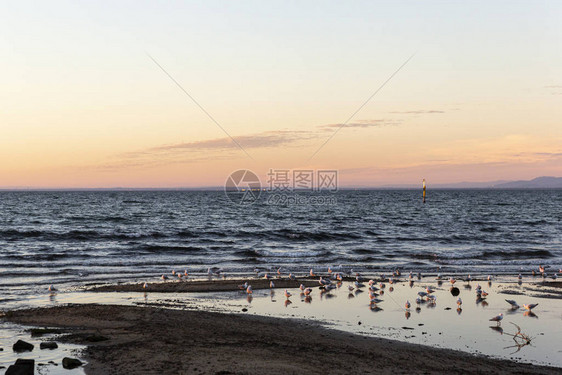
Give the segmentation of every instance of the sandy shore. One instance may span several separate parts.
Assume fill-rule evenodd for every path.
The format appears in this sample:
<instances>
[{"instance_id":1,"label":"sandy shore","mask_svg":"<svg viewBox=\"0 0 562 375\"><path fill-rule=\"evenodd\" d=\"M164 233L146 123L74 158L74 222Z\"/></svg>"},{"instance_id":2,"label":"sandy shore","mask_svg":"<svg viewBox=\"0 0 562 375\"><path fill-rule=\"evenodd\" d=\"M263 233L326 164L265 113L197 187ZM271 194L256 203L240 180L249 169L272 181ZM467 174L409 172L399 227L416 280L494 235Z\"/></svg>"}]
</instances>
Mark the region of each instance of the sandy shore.
<instances>
[{"instance_id":1,"label":"sandy shore","mask_svg":"<svg viewBox=\"0 0 562 375\"><path fill-rule=\"evenodd\" d=\"M315 323L253 316L193 311L168 310L163 308L88 304L13 311L7 313L4 319L20 324L36 326L63 327L69 334L58 339L86 346L87 374L264 374L292 374L409 373L559 374L561 369L514 363L510 361L492 359L449 350L440 349L377 338L370 338L323 328ZM93 343L86 338L93 334L105 336L108 340Z\"/></svg>"}]
</instances>

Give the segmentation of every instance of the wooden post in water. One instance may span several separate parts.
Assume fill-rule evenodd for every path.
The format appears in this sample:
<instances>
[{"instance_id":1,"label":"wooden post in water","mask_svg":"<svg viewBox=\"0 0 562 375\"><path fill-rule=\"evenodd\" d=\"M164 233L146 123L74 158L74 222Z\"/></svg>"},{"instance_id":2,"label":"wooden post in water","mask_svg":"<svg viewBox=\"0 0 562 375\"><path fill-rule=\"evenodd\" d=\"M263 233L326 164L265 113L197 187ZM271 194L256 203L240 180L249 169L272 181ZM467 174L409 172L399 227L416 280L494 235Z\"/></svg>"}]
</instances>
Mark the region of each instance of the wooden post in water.
<instances>
[{"instance_id":1,"label":"wooden post in water","mask_svg":"<svg viewBox=\"0 0 562 375\"><path fill-rule=\"evenodd\" d=\"M426 201L426 183L424 178L423 180L423 203L427 202Z\"/></svg>"}]
</instances>

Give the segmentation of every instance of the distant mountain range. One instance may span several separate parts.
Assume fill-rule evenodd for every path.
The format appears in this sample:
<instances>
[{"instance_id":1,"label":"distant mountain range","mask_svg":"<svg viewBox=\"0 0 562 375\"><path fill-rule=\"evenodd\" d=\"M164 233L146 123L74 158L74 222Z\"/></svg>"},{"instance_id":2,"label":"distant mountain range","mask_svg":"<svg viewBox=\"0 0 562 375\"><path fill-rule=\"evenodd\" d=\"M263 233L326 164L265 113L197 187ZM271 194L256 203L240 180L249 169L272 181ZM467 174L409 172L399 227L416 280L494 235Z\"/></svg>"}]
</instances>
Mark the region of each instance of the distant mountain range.
<instances>
[{"instance_id":1,"label":"distant mountain range","mask_svg":"<svg viewBox=\"0 0 562 375\"><path fill-rule=\"evenodd\" d=\"M541 176L530 180L525 180L511 181L503 180L484 182L463 182L455 183L433 184L429 181L427 181L428 188L447 189L562 189L562 177ZM417 189L421 188L421 183L419 184L385 185L377 188L390 189ZM369 187L361 187L367 189Z\"/></svg>"},{"instance_id":2,"label":"distant mountain range","mask_svg":"<svg viewBox=\"0 0 562 375\"><path fill-rule=\"evenodd\" d=\"M562 188L562 177L556 177L544 176L542 177L538 177L534 179L530 180L521 180L517 181L505 182L493 185L492 188L504 188L508 189L529 188Z\"/></svg>"}]
</instances>

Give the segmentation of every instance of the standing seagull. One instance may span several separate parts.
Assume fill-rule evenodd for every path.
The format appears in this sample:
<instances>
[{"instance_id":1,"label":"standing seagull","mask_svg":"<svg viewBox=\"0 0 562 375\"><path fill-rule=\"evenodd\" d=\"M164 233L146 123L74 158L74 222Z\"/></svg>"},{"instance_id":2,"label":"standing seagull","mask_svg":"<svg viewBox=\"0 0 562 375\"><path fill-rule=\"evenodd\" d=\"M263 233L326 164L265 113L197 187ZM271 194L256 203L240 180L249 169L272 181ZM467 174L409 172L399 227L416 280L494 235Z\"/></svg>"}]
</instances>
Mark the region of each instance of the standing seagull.
<instances>
[{"instance_id":1,"label":"standing seagull","mask_svg":"<svg viewBox=\"0 0 562 375\"><path fill-rule=\"evenodd\" d=\"M54 287L55 286L51 284L48 288L49 293L50 292L54 292L59 291Z\"/></svg>"},{"instance_id":2,"label":"standing seagull","mask_svg":"<svg viewBox=\"0 0 562 375\"><path fill-rule=\"evenodd\" d=\"M534 304L523 304L523 306L526 310L530 311L536 307L537 305L538 307L538 303Z\"/></svg>"},{"instance_id":3,"label":"standing seagull","mask_svg":"<svg viewBox=\"0 0 562 375\"><path fill-rule=\"evenodd\" d=\"M518 309L520 307L515 300L510 300L506 299L505 301L510 304L512 309Z\"/></svg>"},{"instance_id":4,"label":"standing seagull","mask_svg":"<svg viewBox=\"0 0 562 375\"><path fill-rule=\"evenodd\" d=\"M500 314L490 319L489 320L489 321L493 321L497 322L498 327L500 324L501 326L501 321L503 318L503 313L500 313Z\"/></svg>"},{"instance_id":5,"label":"standing seagull","mask_svg":"<svg viewBox=\"0 0 562 375\"><path fill-rule=\"evenodd\" d=\"M284 294L287 299L288 299L290 298L292 294L286 289L285 288Z\"/></svg>"},{"instance_id":6,"label":"standing seagull","mask_svg":"<svg viewBox=\"0 0 562 375\"><path fill-rule=\"evenodd\" d=\"M457 304L458 308L461 308L462 303L462 299L459 297L457 300Z\"/></svg>"}]
</instances>

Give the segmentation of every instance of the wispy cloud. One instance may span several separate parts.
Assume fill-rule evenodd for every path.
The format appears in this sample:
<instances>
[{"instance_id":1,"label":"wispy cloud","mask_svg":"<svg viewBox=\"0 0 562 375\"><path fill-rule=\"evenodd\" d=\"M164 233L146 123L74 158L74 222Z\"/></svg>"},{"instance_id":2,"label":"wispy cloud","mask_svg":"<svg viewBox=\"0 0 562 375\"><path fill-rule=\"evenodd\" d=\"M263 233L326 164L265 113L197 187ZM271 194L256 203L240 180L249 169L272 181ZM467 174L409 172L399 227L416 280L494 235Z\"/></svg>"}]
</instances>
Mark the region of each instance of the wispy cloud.
<instances>
[{"instance_id":1,"label":"wispy cloud","mask_svg":"<svg viewBox=\"0 0 562 375\"><path fill-rule=\"evenodd\" d=\"M441 114L446 112L442 110L411 110L409 111L393 111L388 113L397 114Z\"/></svg>"},{"instance_id":2,"label":"wispy cloud","mask_svg":"<svg viewBox=\"0 0 562 375\"><path fill-rule=\"evenodd\" d=\"M344 124L338 123L321 125L318 127L324 129L339 128L368 128L388 126L396 126L402 122L398 120L378 119L373 119L371 120L360 120Z\"/></svg>"}]
</instances>

